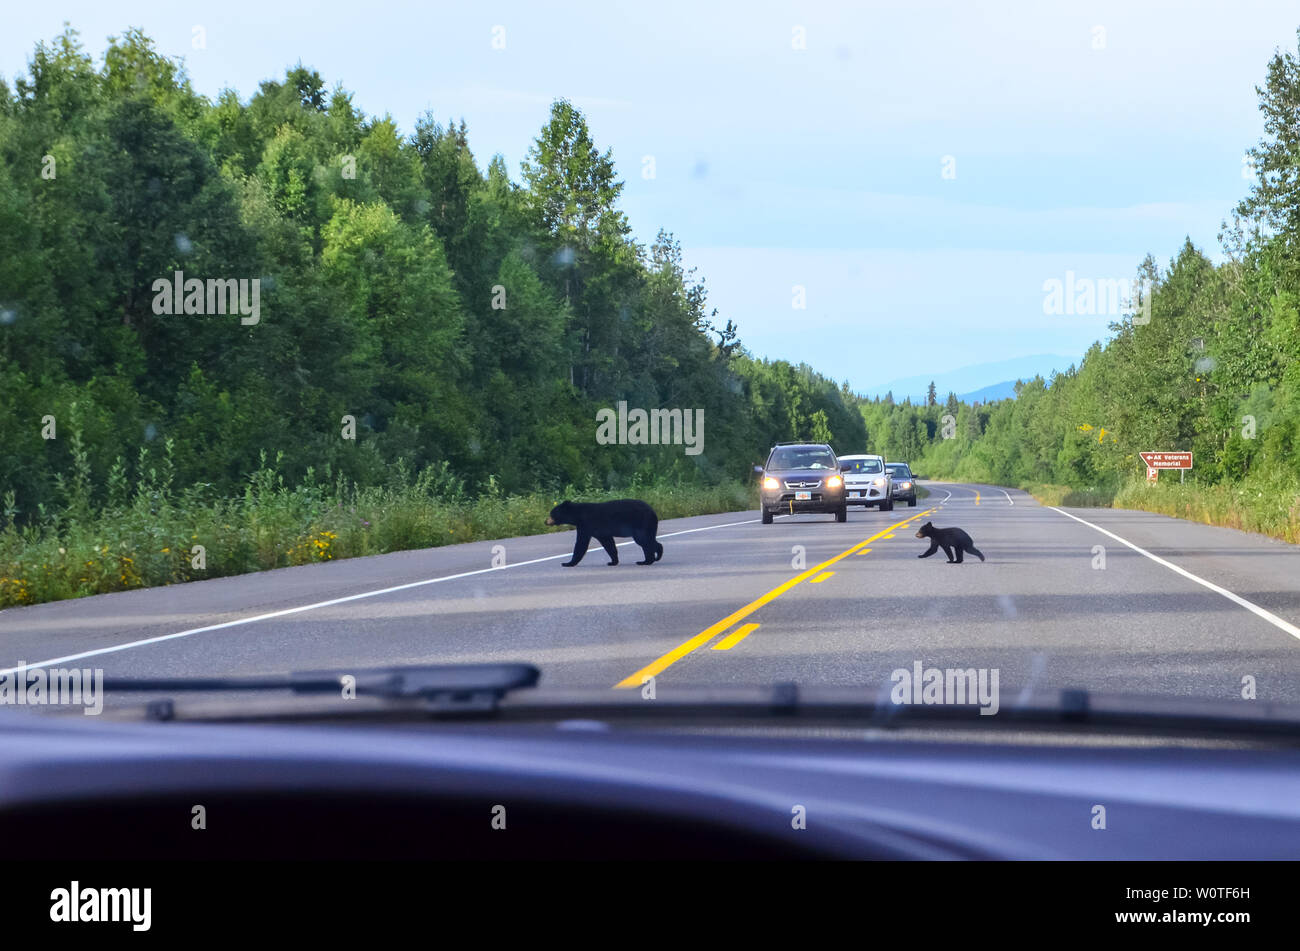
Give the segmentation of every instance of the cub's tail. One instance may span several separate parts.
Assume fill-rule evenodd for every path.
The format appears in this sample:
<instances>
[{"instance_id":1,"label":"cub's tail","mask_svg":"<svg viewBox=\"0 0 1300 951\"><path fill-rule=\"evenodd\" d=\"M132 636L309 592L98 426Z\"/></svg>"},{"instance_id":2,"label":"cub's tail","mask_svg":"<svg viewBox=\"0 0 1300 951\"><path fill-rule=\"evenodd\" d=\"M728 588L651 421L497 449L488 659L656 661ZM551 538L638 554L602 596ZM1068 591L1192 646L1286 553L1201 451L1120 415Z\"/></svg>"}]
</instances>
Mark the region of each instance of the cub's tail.
<instances>
[{"instance_id":1,"label":"cub's tail","mask_svg":"<svg viewBox=\"0 0 1300 951\"><path fill-rule=\"evenodd\" d=\"M662 544L655 541L656 549L656 555L654 560L657 561L662 559L664 550Z\"/></svg>"},{"instance_id":2,"label":"cub's tail","mask_svg":"<svg viewBox=\"0 0 1300 951\"><path fill-rule=\"evenodd\" d=\"M981 560L981 562L985 561L985 556L977 549L972 545L966 549L968 553L975 555Z\"/></svg>"}]
</instances>

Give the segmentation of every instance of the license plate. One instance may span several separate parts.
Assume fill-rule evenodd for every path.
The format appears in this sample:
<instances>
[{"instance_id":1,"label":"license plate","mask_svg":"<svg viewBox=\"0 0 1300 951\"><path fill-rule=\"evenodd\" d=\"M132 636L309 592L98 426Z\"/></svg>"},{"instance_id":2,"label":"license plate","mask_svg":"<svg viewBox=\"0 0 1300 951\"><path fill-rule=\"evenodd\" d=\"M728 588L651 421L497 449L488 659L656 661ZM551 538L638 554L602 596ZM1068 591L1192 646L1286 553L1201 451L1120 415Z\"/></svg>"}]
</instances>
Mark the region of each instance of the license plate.
<instances>
[{"instance_id":1,"label":"license plate","mask_svg":"<svg viewBox=\"0 0 1300 951\"><path fill-rule=\"evenodd\" d=\"M861 491L856 491L850 494L857 498L861 498L865 496L865 493Z\"/></svg>"},{"instance_id":2,"label":"license plate","mask_svg":"<svg viewBox=\"0 0 1300 951\"><path fill-rule=\"evenodd\" d=\"M800 491L795 493L795 500L799 501L802 500L811 500L811 492L805 491Z\"/></svg>"}]
</instances>

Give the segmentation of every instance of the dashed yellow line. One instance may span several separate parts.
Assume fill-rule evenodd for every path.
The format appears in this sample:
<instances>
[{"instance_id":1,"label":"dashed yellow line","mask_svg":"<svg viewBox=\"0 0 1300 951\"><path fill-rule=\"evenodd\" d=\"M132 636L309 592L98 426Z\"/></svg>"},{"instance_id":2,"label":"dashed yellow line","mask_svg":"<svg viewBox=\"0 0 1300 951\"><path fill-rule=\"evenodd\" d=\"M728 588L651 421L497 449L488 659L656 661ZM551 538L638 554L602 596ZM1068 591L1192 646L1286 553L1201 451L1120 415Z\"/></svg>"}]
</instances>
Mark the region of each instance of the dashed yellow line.
<instances>
[{"instance_id":1,"label":"dashed yellow line","mask_svg":"<svg viewBox=\"0 0 1300 951\"><path fill-rule=\"evenodd\" d=\"M819 583L827 580L836 573L833 571L826 571L811 579L811 583Z\"/></svg>"},{"instance_id":2,"label":"dashed yellow line","mask_svg":"<svg viewBox=\"0 0 1300 951\"><path fill-rule=\"evenodd\" d=\"M901 526L931 512L929 508L900 522L893 524L838 555L790 579L746 605L617 683L615 687L641 687L643 678L655 676L678 661L706 644L713 638L804 581L814 577L841 560L857 553L870 543Z\"/></svg>"},{"instance_id":3,"label":"dashed yellow line","mask_svg":"<svg viewBox=\"0 0 1300 951\"><path fill-rule=\"evenodd\" d=\"M980 505L980 494L978 490L975 490L975 505Z\"/></svg>"},{"instance_id":4,"label":"dashed yellow line","mask_svg":"<svg viewBox=\"0 0 1300 951\"><path fill-rule=\"evenodd\" d=\"M713 646L712 650L729 650L741 641L761 625L758 623L749 623L742 626Z\"/></svg>"}]
</instances>

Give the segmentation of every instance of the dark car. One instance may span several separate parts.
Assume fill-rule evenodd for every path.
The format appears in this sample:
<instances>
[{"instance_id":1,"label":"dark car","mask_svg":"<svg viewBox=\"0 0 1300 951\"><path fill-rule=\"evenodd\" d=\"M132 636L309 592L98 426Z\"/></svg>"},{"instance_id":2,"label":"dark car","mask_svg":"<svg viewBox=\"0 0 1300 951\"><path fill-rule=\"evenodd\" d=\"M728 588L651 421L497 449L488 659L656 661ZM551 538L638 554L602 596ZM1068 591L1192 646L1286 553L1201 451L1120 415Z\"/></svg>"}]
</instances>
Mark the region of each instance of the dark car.
<instances>
[{"instance_id":1,"label":"dark car","mask_svg":"<svg viewBox=\"0 0 1300 951\"><path fill-rule=\"evenodd\" d=\"M832 513L840 523L847 520L846 498L840 463L830 445L813 443L778 443L771 451L765 465L753 467L760 476L760 503L762 524L771 524L776 513Z\"/></svg>"},{"instance_id":2,"label":"dark car","mask_svg":"<svg viewBox=\"0 0 1300 951\"><path fill-rule=\"evenodd\" d=\"M886 467L892 478L893 485L892 500L896 502L906 501L909 506L914 508L917 504L916 479L907 463L886 462Z\"/></svg>"}]
</instances>

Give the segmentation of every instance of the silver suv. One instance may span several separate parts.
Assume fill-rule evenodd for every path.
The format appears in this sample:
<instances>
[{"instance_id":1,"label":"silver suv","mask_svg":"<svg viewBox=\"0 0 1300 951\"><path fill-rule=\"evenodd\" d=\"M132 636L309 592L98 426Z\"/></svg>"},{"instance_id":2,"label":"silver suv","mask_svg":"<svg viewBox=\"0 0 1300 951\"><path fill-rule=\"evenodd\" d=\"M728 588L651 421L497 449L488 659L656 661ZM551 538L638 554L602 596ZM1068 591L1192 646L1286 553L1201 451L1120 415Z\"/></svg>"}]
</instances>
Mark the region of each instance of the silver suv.
<instances>
[{"instance_id":1,"label":"silver suv","mask_svg":"<svg viewBox=\"0 0 1300 951\"><path fill-rule=\"evenodd\" d=\"M839 457L843 468L847 504L869 506L876 505L883 511L893 510L892 478L881 455L855 454Z\"/></svg>"},{"instance_id":2,"label":"silver suv","mask_svg":"<svg viewBox=\"0 0 1300 951\"><path fill-rule=\"evenodd\" d=\"M810 512L833 513L839 523L847 520L843 477L840 471L840 463L830 445L810 443L779 443L771 450L765 466L754 466L754 472L760 476L761 523L770 525L775 514Z\"/></svg>"}]
</instances>

